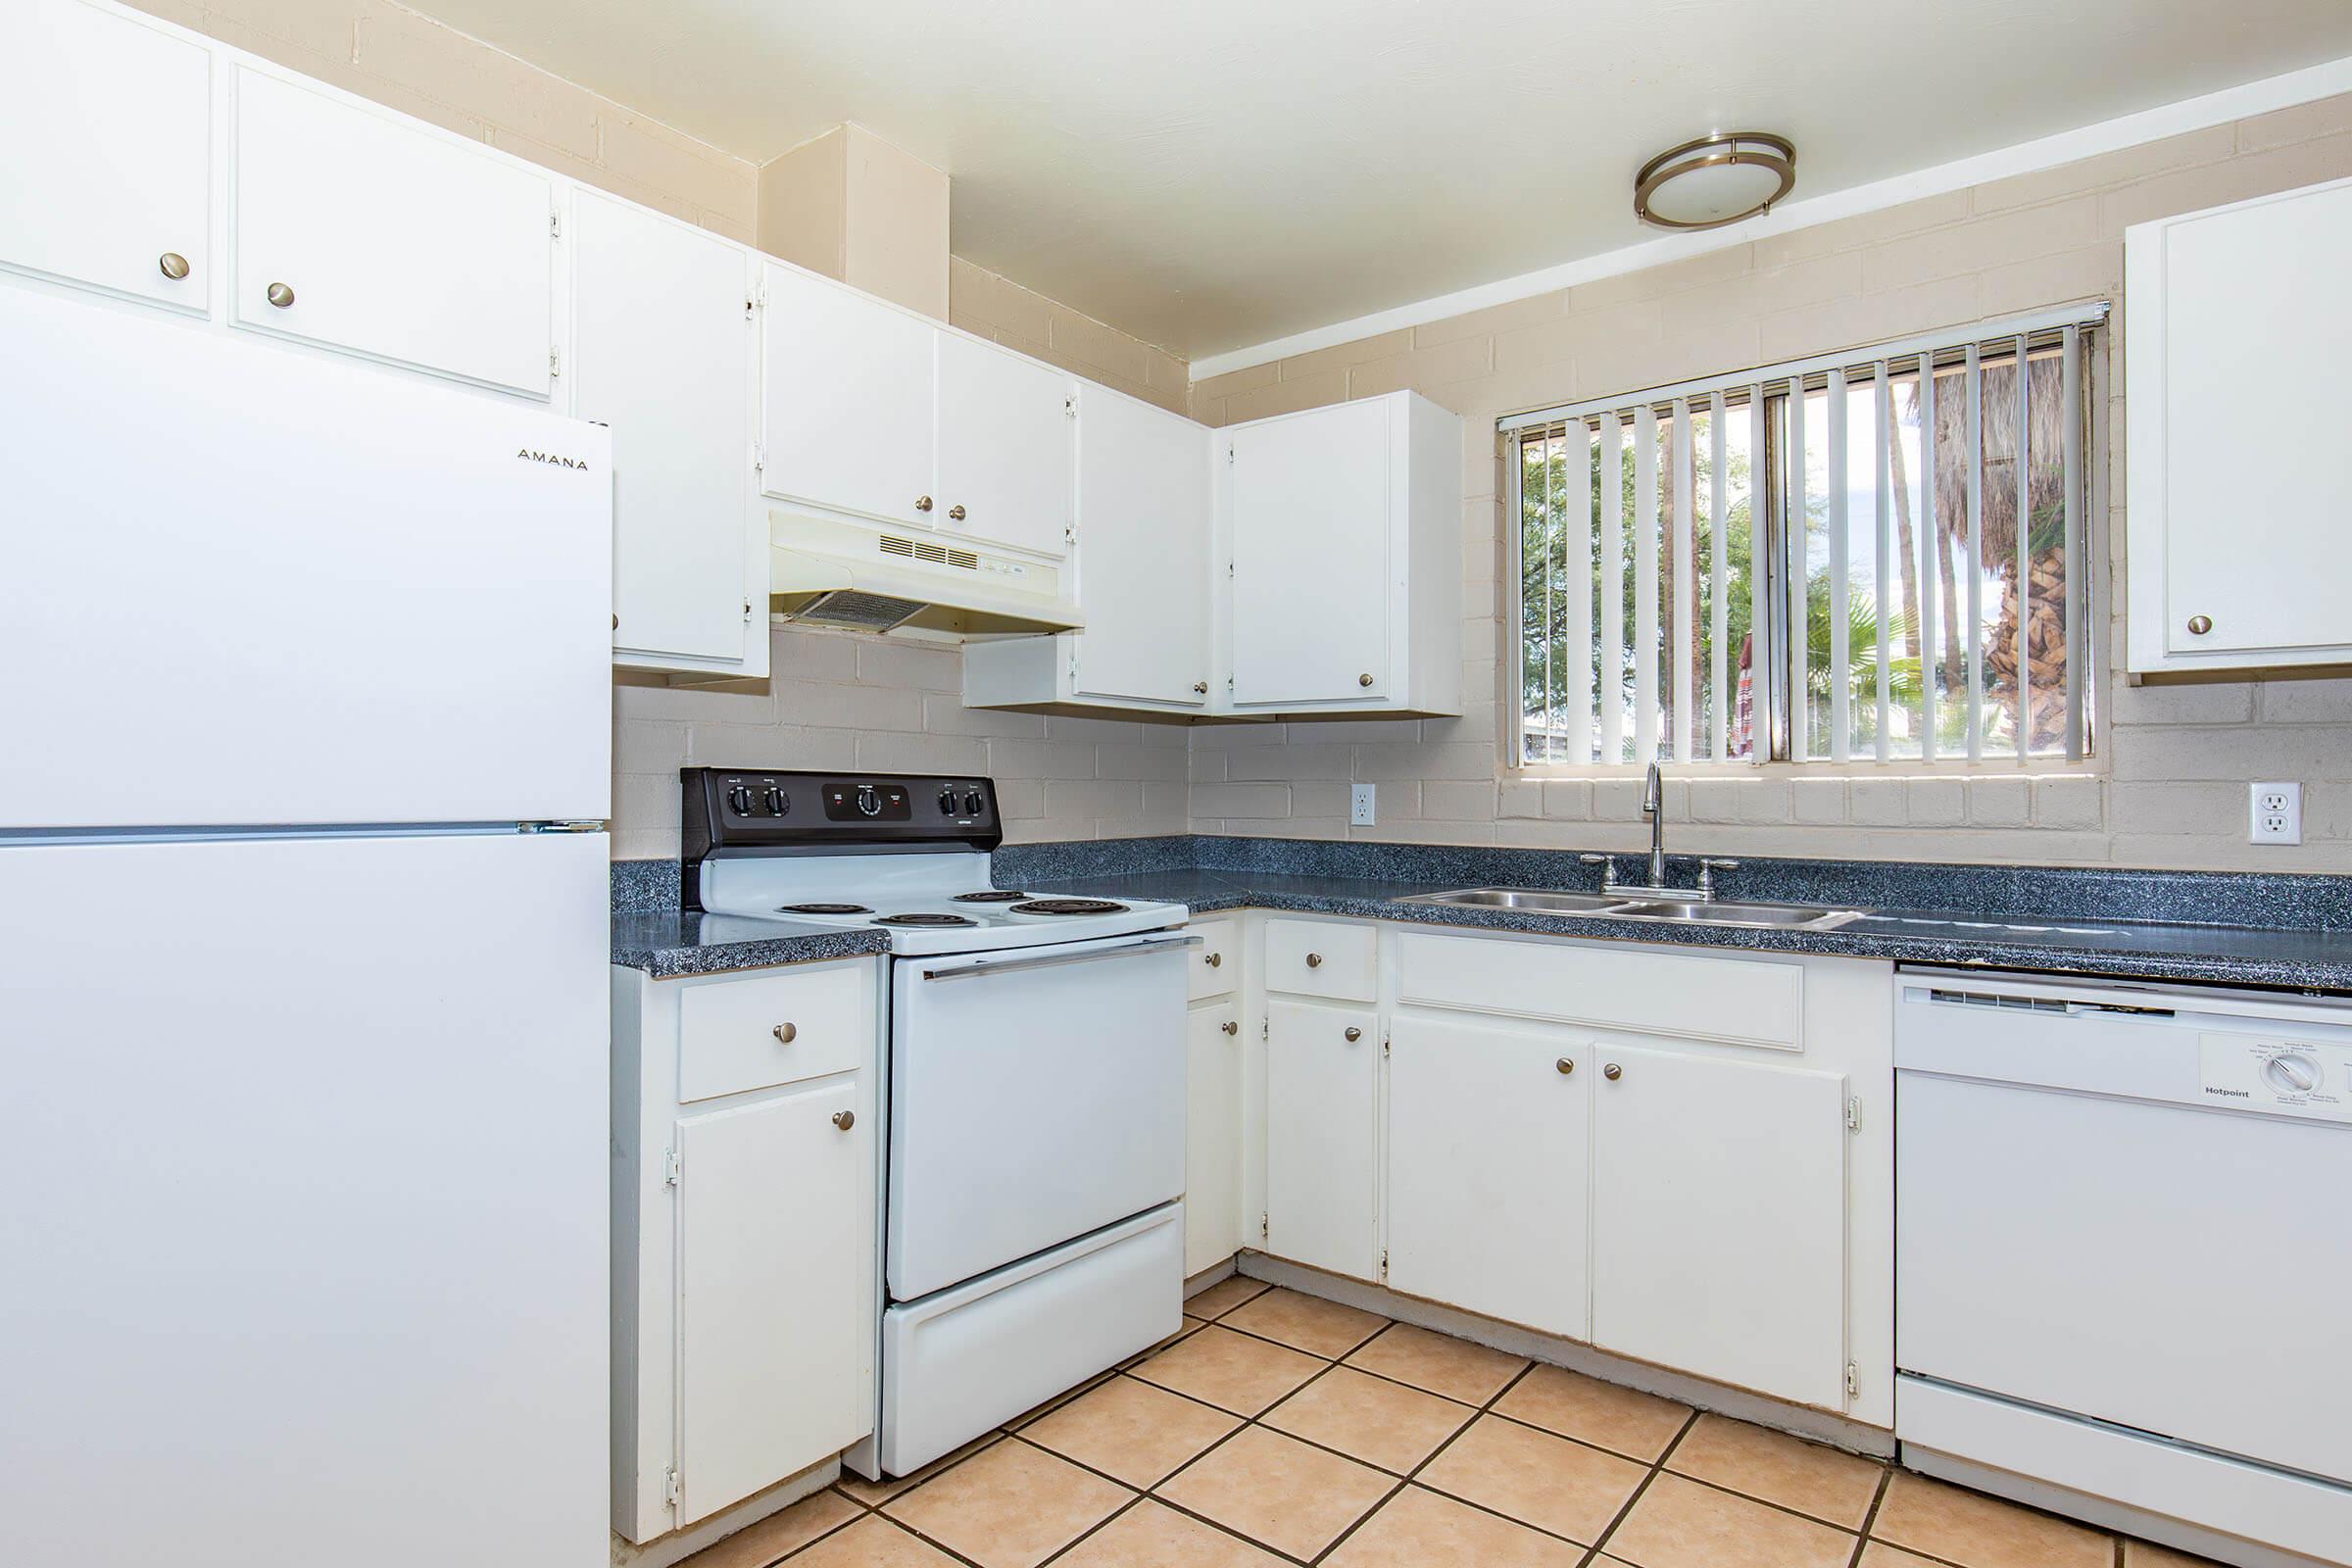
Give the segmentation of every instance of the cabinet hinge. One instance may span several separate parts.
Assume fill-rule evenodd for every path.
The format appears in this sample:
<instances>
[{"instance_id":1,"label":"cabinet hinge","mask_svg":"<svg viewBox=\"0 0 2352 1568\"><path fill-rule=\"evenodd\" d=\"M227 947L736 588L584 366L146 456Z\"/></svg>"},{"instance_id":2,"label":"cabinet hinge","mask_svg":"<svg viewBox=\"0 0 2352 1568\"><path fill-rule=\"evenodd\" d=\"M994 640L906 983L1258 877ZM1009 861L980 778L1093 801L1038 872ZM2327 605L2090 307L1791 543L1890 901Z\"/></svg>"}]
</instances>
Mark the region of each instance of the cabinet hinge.
<instances>
[{"instance_id":1,"label":"cabinet hinge","mask_svg":"<svg viewBox=\"0 0 2352 1568\"><path fill-rule=\"evenodd\" d=\"M672 1468L665 1472L664 1483L664 1505L671 1510L677 1509L681 1501L682 1490L682 1480L679 1470Z\"/></svg>"},{"instance_id":2,"label":"cabinet hinge","mask_svg":"<svg viewBox=\"0 0 2352 1568\"><path fill-rule=\"evenodd\" d=\"M754 612L752 601L746 601L744 604L744 616L747 621L752 620Z\"/></svg>"},{"instance_id":3,"label":"cabinet hinge","mask_svg":"<svg viewBox=\"0 0 2352 1568\"><path fill-rule=\"evenodd\" d=\"M1384 1058L1391 1054L1392 1041L1389 1037L1384 1035L1382 1042L1382 1054Z\"/></svg>"},{"instance_id":4,"label":"cabinet hinge","mask_svg":"<svg viewBox=\"0 0 2352 1568\"><path fill-rule=\"evenodd\" d=\"M765 453L764 442L755 444L754 453L754 465L756 472L763 472L765 464Z\"/></svg>"},{"instance_id":5,"label":"cabinet hinge","mask_svg":"<svg viewBox=\"0 0 2352 1568\"><path fill-rule=\"evenodd\" d=\"M1389 1254L1385 1249L1380 1254L1379 1267L1379 1277L1384 1283L1389 1276Z\"/></svg>"},{"instance_id":6,"label":"cabinet hinge","mask_svg":"<svg viewBox=\"0 0 2352 1568\"><path fill-rule=\"evenodd\" d=\"M1849 1398L1858 1397L1859 1392L1859 1381L1858 1364L1849 1361L1844 1368L1844 1392Z\"/></svg>"},{"instance_id":7,"label":"cabinet hinge","mask_svg":"<svg viewBox=\"0 0 2352 1568\"><path fill-rule=\"evenodd\" d=\"M1229 465L1235 464L1235 447L1229 443L1228 447L1227 456Z\"/></svg>"},{"instance_id":8,"label":"cabinet hinge","mask_svg":"<svg viewBox=\"0 0 2352 1568\"><path fill-rule=\"evenodd\" d=\"M680 1152L674 1148L665 1152L664 1161L664 1180L666 1185L676 1188L681 1182L682 1163Z\"/></svg>"},{"instance_id":9,"label":"cabinet hinge","mask_svg":"<svg viewBox=\"0 0 2352 1568\"><path fill-rule=\"evenodd\" d=\"M550 236L560 238L562 233L560 211L550 211Z\"/></svg>"},{"instance_id":10,"label":"cabinet hinge","mask_svg":"<svg viewBox=\"0 0 2352 1568\"><path fill-rule=\"evenodd\" d=\"M1270 1040L1270 1015L1261 1019L1261 1040Z\"/></svg>"},{"instance_id":11,"label":"cabinet hinge","mask_svg":"<svg viewBox=\"0 0 2352 1568\"><path fill-rule=\"evenodd\" d=\"M549 373L551 377L557 377L561 375L561 365L560 352L557 348L551 347L548 358L549 366Z\"/></svg>"},{"instance_id":12,"label":"cabinet hinge","mask_svg":"<svg viewBox=\"0 0 2352 1568\"><path fill-rule=\"evenodd\" d=\"M1074 397L1065 397L1064 403L1065 416L1073 418L1077 417L1077 401Z\"/></svg>"},{"instance_id":13,"label":"cabinet hinge","mask_svg":"<svg viewBox=\"0 0 2352 1568\"><path fill-rule=\"evenodd\" d=\"M1862 1124L1862 1102L1857 1096L1847 1101L1845 1110L1845 1123L1849 1131L1860 1131Z\"/></svg>"},{"instance_id":14,"label":"cabinet hinge","mask_svg":"<svg viewBox=\"0 0 2352 1568\"><path fill-rule=\"evenodd\" d=\"M1260 1237L1262 1241L1270 1240L1270 1215L1261 1211Z\"/></svg>"}]
</instances>

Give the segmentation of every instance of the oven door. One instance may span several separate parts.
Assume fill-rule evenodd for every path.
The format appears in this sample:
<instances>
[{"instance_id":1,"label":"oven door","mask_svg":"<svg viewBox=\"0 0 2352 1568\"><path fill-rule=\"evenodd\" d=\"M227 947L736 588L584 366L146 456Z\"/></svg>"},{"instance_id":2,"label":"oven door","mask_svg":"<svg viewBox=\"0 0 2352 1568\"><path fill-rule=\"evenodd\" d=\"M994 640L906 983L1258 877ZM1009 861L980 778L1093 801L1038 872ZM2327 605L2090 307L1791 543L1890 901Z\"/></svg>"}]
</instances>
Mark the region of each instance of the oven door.
<instances>
[{"instance_id":1,"label":"oven door","mask_svg":"<svg viewBox=\"0 0 2352 1568\"><path fill-rule=\"evenodd\" d=\"M1097 1230L1180 1196L1184 1185L1186 950L1200 938L1165 932L1051 947L894 962L886 1277L892 1299L909 1300Z\"/></svg>"}]
</instances>

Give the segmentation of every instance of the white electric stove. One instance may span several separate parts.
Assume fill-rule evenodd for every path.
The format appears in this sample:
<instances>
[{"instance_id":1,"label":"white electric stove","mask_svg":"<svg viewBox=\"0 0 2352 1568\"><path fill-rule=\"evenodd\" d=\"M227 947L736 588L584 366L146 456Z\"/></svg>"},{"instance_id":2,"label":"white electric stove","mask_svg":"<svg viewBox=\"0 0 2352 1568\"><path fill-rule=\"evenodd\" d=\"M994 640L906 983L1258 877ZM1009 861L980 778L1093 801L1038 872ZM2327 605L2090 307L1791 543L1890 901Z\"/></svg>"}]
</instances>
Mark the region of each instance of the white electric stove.
<instances>
[{"instance_id":1,"label":"white electric stove","mask_svg":"<svg viewBox=\"0 0 2352 1568\"><path fill-rule=\"evenodd\" d=\"M881 1291L876 1437L844 1457L859 1473L904 1475L1175 1332L1182 1321L1185 1055L1187 907L1159 902L1036 894L992 883L992 853L1002 840L995 789L988 779L691 768L682 772L683 906L706 913L706 939L755 938L788 926L883 929L891 941Z\"/></svg>"}]
</instances>

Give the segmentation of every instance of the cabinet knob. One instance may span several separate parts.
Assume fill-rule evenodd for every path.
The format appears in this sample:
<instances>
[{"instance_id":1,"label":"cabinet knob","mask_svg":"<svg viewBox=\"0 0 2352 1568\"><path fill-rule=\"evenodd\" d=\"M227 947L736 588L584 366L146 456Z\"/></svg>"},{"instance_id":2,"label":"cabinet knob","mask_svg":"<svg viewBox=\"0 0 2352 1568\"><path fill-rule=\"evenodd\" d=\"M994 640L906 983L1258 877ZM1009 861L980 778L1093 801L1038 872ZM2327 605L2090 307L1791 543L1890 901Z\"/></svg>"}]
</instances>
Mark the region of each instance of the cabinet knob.
<instances>
[{"instance_id":1,"label":"cabinet knob","mask_svg":"<svg viewBox=\"0 0 2352 1568\"><path fill-rule=\"evenodd\" d=\"M2191 617L2187 623L2187 629L2192 635L2202 636L2208 634L2212 628L2212 622L2209 616L2200 614Z\"/></svg>"},{"instance_id":2,"label":"cabinet knob","mask_svg":"<svg viewBox=\"0 0 2352 1568\"><path fill-rule=\"evenodd\" d=\"M1205 695L1208 690L1208 683L1204 681L1198 681L1191 687L1196 695Z\"/></svg>"},{"instance_id":3,"label":"cabinet knob","mask_svg":"<svg viewBox=\"0 0 2352 1568\"><path fill-rule=\"evenodd\" d=\"M1319 968L1324 959L1320 955L1311 952L1305 955L1304 962L1310 969Z\"/></svg>"},{"instance_id":4,"label":"cabinet knob","mask_svg":"<svg viewBox=\"0 0 2352 1568\"><path fill-rule=\"evenodd\" d=\"M1374 676L1369 672L1359 673L1358 680L1359 687L1370 688L1374 683Z\"/></svg>"},{"instance_id":5,"label":"cabinet knob","mask_svg":"<svg viewBox=\"0 0 2352 1568\"><path fill-rule=\"evenodd\" d=\"M1222 957L1221 953L1212 952L1203 955L1203 962L1209 967L1214 968L1221 967Z\"/></svg>"},{"instance_id":6,"label":"cabinet knob","mask_svg":"<svg viewBox=\"0 0 2352 1568\"><path fill-rule=\"evenodd\" d=\"M1555 1070L1562 1075L1571 1075L1575 1069L1575 1064L1572 1058L1562 1056L1555 1061Z\"/></svg>"},{"instance_id":7,"label":"cabinet knob","mask_svg":"<svg viewBox=\"0 0 2352 1568\"><path fill-rule=\"evenodd\" d=\"M933 510L934 503L932 496L924 495L918 498L914 505L917 512L928 513Z\"/></svg>"},{"instance_id":8,"label":"cabinet knob","mask_svg":"<svg viewBox=\"0 0 2352 1568\"><path fill-rule=\"evenodd\" d=\"M1357 1043L1361 1038L1361 1027L1349 1026L1344 1031L1345 1039L1349 1043Z\"/></svg>"},{"instance_id":9,"label":"cabinet knob","mask_svg":"<svg viewBox=\"0 0 2352 1568\"><path fill-rule=\"evenodd\" d=\"M184 257L177 253L166 251L159 258L159 269L165 277L174 280L184 279L189 273L189 265Z\"/></svg>"},{"instance_id":10,"label":"cabinet knob","mask_svg":"<svg viewBox=\"0 0 2352 1568\"><path fill-rule=\"evenodd\" d=\"M797 1039L797 1025L788 1021L776 1025L771 1032L779 1044L790 1045Z\"/></svg>"},{"instance_id":11,"label":"cabinet knob","mask_svg":"<svg viewBox=\"0 0 2352 1568\"><path fill-rule=\"evenodd\" d=\"M270 282L266 291L267 301L273 307L281 309L290 307L295 302L295 291L285 282Z\"/></svg>"},{"instance_id":12,"label":"cabinet knob","mask_svg":"<svg viewBox=\"0 0 2352 1568\"><path fill-rule=\"evenodd\" d=\"M964 520L967 514L966 510L961 504L950 506L948 515L951 519L959 521Z\"/></svg>"},{"instance_id":13,"label":"cabinet knob","mask_svg":"<svg viewBox=\"0 0 2352 1568\"><path fill-rule=\"evenodd\" d=\"M1236 1021L1228 1020L1221 1025L1222 1032L1229 1036L1239 1035L1240 1024Z\"/></svg>"},{"instance_id":14,"label":"cabinet knob","mask_svg":"<svg viewBox=\"0 0 2352 1568\"><path fill-rule=\"evenodd\" d=\"M855 1124L856 1119L854 1111L844 1110L834 1114L831 1119L834 1125L838 1128L845 1131L850 1130Z\"/></svg>"},{"instance_id":15,"label":"cabinet knob","mask_svg":"<svg viewBox=\"0 0 2352 1568\"><path fill-rule=\"evenodd\" d=\"M1623 1068L1618 1064L1613 1062L1603 1065L1603 1077L1612 1082L1619 1080L1622 1076Z\"/></svg>"}]
</instances>

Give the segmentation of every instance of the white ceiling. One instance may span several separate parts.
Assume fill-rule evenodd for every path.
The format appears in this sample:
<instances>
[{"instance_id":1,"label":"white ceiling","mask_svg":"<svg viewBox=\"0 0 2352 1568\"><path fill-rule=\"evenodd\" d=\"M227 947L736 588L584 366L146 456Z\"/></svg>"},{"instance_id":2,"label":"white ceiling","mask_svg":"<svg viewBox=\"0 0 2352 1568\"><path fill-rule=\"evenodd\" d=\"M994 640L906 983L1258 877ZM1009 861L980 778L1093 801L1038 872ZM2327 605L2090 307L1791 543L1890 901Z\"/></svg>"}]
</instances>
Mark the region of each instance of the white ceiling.
<instances>
[{"instance_id":1,"label":"white ceiling","mask_svg":"<svg viewBox=\"0 0 2352 1568\"><path fill-rule=\"evenodd\" d=\"M1201 357L1614 249L1649 236L1629 211L1633 172L1657 150L1713 129L1770 128L1799 146L1797 198L1808 198L2352 53L2352 4L2334 0L411 0L447 23L757 163L850 119L952 173L955 252L1178 354Z\"/></svg>"}]
</instances>

